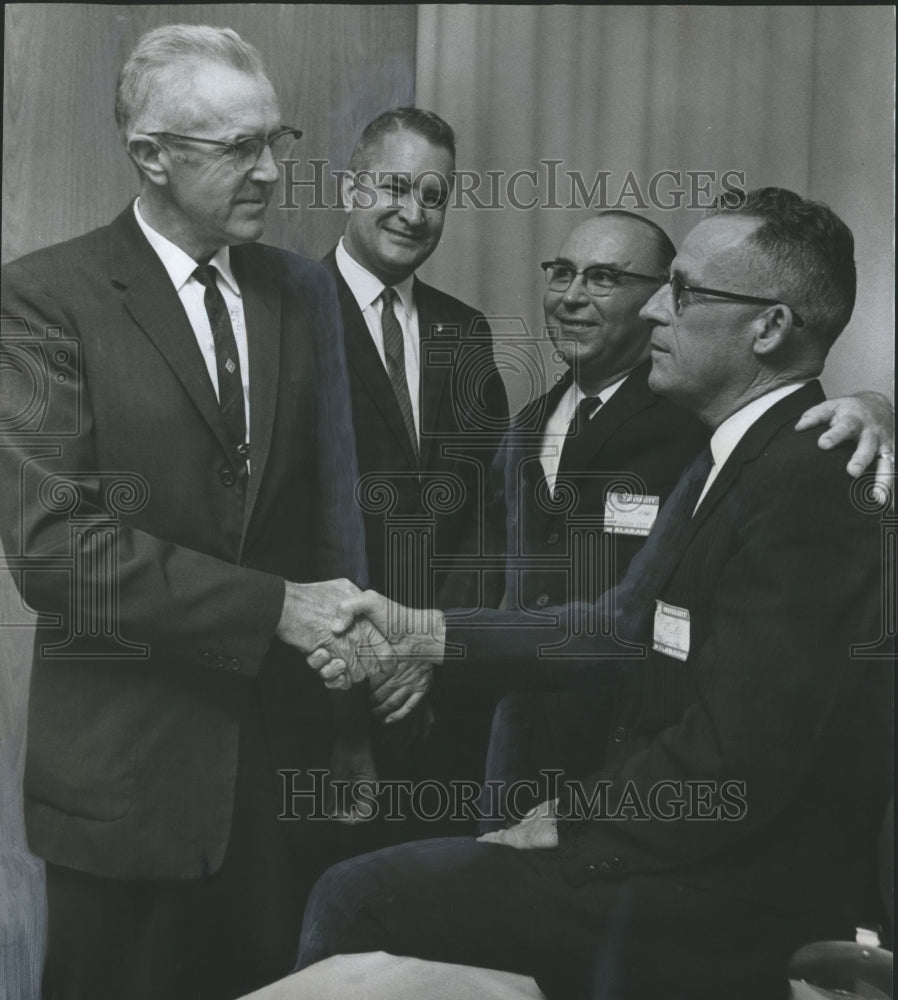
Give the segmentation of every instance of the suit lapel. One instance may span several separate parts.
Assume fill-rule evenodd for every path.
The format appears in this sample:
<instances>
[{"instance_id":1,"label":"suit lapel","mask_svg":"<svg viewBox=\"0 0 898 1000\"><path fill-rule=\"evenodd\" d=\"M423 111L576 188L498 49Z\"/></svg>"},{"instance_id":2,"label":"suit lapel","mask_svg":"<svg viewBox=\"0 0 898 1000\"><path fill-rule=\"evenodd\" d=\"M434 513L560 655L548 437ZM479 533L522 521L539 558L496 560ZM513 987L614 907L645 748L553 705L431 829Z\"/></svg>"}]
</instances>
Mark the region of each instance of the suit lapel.
<instances>
[{"instance_id":1,"label":"suit lapel","mask_svg":"<svg viewBox=\"0 0 898 1000\"><path fill-rule=\"evenodd\" d=\"M180 300L163 265L141 232L134 217L132 204L111 224L112 248L110 270L112 281L123 289L123 303L135 322L154 343L196 406L201 416L210 427L224 450L230 454L230 443L219 405L195 336Z\"/></svg>"},{"instance_id":2,"label":"suit lapel","mask_svg":"<svg viewBox=\"0 0 898 1000\"><path fill-rule=\"evenodd\" d=\"M521 484L528 493L536 489L545 476L540 458L547 422L572 383L572 374L569 368L561 380L549 391L527 405L516 415L509 433L512 437L507 457L515 471L515 483L519 477Z\"/></svg>"},{"instance_id":3,"label":"suit lapel","mask_svg":"<svg viewBox=\"0 0 898 1000\"><path fill-rule=\"evenodd\" d=\"M617 432L619 428L636 414L658 403L658 398L648 389L647 380L651 364L647 362L630 373L608 402L601 407L589 423L587 430L575 443L572 468L577 470L587 468L594 457Z\"/></svg>"},{"instance_id":4,"label":"suit lapel","mask_svg":"<svg viewBox=\"0 0 898 1000\"><path fill-rule=\"evenodd\" d=\"M438 417L452 374L452 365L436 364L430 360L431 345L435 345L438 353L445 353L445 348L440 349L440 339L446 317L441 317L436 314L433 298L433 289L416 278L414 282L414 293L418 316L419 340L419 355L421 371L420 383L421 467L428 466L439 423ZM448 343L460 345L463 331L459 331Z\"/></svg>"},{"instance_id":5,"label":"suit lapel","mask_svg":"<svg viewBox=\"0 0 898 1000\"><path fill-rule=\"evenodd\" d=\"M281 290L269 272L251 266L253 248L249 246L232 247L231 256L232 266L242 294L249 356L250 414L250 473L244 515L244 536L257 498L260 484L269 453L277 401L281 340Z\"/></svg>"},{"instance_id":6,"label":"suit lapel","mask_svg":"<svg viewBox=\"0 0 898 1000\"><path fill-rule=\"evenodd\" d=\"M330 268L336 282L341 313L348 365L364 386L380 411L391 432L396 439L410 467L416 468L418 464L388 375L375 345L364 317L353 294L336 265L335 252L331 251L322 261Z\"/></svg>"},{"instance_id":7,"label":"suit lapel","mask_svg":"<svg viewBox=\"0 0 898 1000\"><path fill-rule=\"evenodd\" d=\"M744 466L755 460L784 425L793 425L806 409L824 400L825 396L819 382L813 381L779 401L763 414L748 430L724 464L690 522L686 544L688 545L719 502L737 481Z\"/></svg>"}]
</instances>

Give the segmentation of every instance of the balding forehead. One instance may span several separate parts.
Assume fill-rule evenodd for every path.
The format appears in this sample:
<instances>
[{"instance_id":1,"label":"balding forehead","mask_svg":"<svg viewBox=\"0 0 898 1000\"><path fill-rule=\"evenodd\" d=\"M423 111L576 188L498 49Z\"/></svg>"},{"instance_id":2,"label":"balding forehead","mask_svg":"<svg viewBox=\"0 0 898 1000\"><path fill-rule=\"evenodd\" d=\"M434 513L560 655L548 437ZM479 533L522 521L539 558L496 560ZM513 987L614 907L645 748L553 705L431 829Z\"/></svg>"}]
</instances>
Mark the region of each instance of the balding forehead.
<instances>
[{"instance_id":1,"label":"balding forehead","mask_svg":"<svg viewBox=\"0 0 898 1000\"><path fill-rule=\"evenodd\" d=\"M625 263L633 269L647 268L656 270L661 266L658 239L653 229L638 219L626 216L607 215L591 218L577 225L563 242L558 255L582 266L588 263L612 263L621 265Z\"/></svg>"}]
</instances>

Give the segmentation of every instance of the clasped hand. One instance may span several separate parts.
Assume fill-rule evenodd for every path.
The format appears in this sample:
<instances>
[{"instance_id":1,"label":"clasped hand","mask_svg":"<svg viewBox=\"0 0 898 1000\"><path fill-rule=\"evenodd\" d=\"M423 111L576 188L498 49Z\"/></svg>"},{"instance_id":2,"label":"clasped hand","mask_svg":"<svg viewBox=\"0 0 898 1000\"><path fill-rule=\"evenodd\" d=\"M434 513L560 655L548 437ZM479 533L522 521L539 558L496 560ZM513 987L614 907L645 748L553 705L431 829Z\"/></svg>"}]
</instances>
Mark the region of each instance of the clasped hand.
<instances>
[{"instance_id":1,"label":"clasped hand","mask_svg":"<svg viewBox=\"0 0 898 1000\"><path fill-rule=\"evenodd\" d=\"M425 609L411 609L390 601L373 591L357 592L344 598L337 610L337 623L350 628L366 627L388 645L392 658L392 667L388 670L383 669L383 650L371 643L357 651L357 665L364 674L361 678L332 642L323 643L308 656L309 665L319 672L326 686L344 688L366 677L371 678L374 714L392 723L406 716L424 697L432 684L432 664L442 663L445 643L445 627L442 612Z\"/></svg>"},{"instance_id":2,"label":"clasped hand","mask_svg":"<svg viewBox=\"0 0 898 1000\"><path fill-rule=\"evenodd\" d=\"M284 605L276 634L281 640L307 654L315 652L336 666L328 675L320 671L327 688L345 689L370 677L392 675L396 670L398 661L392 647L377 628L366 618L342 609L345 601L362 594L359 588L345 578L317 583L300 584L287 581Z\"/></svg>"}]
</instances>

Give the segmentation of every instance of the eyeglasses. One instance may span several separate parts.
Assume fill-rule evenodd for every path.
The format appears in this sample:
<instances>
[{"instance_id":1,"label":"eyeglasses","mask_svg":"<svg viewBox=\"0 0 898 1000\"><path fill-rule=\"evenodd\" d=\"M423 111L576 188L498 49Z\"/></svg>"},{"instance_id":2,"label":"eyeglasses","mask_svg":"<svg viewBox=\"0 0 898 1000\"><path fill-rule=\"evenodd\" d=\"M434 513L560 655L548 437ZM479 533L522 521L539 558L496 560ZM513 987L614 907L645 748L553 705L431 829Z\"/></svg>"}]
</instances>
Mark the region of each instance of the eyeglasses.
<instances>
[{"instance_id":1,"label":"eyeglasses","mask_svg":"<svg viewBox=\"0 0 898 1000\"><path fill-rule=\"evenodd\" d=\"M661 277L631 272L604 265L595 265L582 269L576 269L569 263L562 261L548 261L539 264L544 271L549 289L562 292L568 289L576 276L583 274L586 293L594 297L604 297L609 295L623 277L649 281L660 286L665 280Z\"/></svg>"},{"instance_id":2,"label":"eyeglasses","mask_svg":"<svg viewBox=\"0 0 898 1000\"><path fill-rule=\"evenodd\" d=\"M233 167L238 172L247 171L256 165L266 147L270 149L274 159L283 158L290 150L294 142L301 138L303 132L291 127L283 126L266 137L254 136L243 138L232 142L188 136L167 132L152 132L147 134L171 142L187 142L215 147L222 150L221 157L230 156Z\"/></svg>"},{"instance_id":3,"label":"eyeglasses","mask_svg":"<svg viewBox=\"0 0 898 1000\"><path fill-rule=\"evenodd\" d=\"M686 285L678 276L672 275L667 283L670 285L675 314L680 315L684 307L683 296L686 292L716 297L738 302L763 305L788 305L778 300L741 294L695 286ZM804 326L804 319L790 306L794 326L799 327Z\"/></svg>"}]
</instances>

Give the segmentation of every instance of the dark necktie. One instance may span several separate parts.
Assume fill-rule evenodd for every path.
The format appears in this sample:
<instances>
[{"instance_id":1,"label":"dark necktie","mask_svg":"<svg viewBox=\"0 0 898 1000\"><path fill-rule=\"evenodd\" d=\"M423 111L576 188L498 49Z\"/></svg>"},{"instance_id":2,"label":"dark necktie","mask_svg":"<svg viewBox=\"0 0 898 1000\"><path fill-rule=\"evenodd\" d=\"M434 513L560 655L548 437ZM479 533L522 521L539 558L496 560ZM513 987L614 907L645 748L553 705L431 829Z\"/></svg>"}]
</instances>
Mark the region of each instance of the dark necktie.
<instances>
[{"instance_id":1,"label":"dark necktie","mask_svg":"<svg viewBox=\"0 0 898 1000\"><path fill-rule=\"evenodd\" d=\"M618 634L625 638L645 642L645 634L655 610L655 600L668 582L685 549L690 521L697 502L714 463L710 446L706 446L683 474L673 492L662 506L643 546L633 559L624 578L617 587L603 595L602 601L613 601L614 612L619 620Z\"/></svg>"},{"instance_id":2,"label":"dark necktie","mask_svg":"<svg viewBox=\"0 0 898 1000\"><path fill-rule=\"evenodd\" d=\"M411 401L406 375L403 331L394 311L393 303L397 297L395 289L386 286L382 293L382 307L381 322L388 375L416 458L419 452Z\"/></svg>"},{"instance_id":3,"label":"dark necktie","mask_svg":"<svg viewBox=\"0 0 898 1000\"><path fill-rule=\"evenodd\" d=\"M601 405L601 399L597 396L585 396L578 405L568 427L559 461L557 476L574 474L578 471L576 457L579 443L584 436L590 420Z\"/></svg>"},{"instance_id":4,"label":"dark necktie","mask_svg":"<svg viewBox=\"0 0 898 1000\"><path fill-rule=\"evenodd\" d=\"M239 455L239 461L244 461L248 453L244 392L236 341L226 303L217 285L215 267L207 263L197 267L192 275L205 287L204 302L209 320L215 346L219 402L229 437Z\"/></svg>"}]
</instances>

